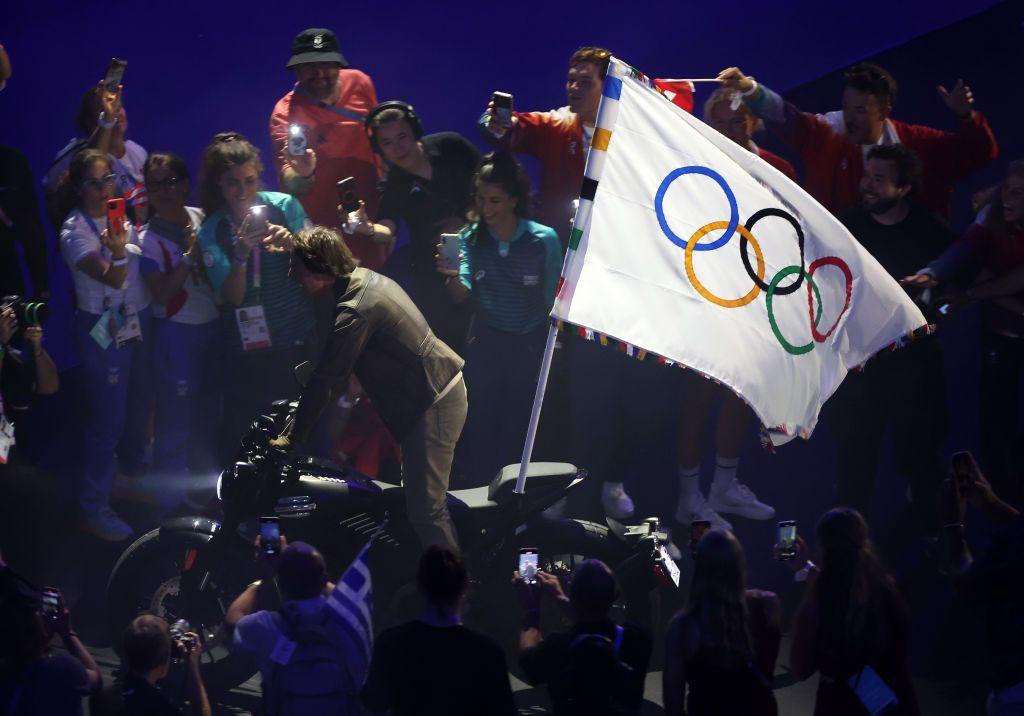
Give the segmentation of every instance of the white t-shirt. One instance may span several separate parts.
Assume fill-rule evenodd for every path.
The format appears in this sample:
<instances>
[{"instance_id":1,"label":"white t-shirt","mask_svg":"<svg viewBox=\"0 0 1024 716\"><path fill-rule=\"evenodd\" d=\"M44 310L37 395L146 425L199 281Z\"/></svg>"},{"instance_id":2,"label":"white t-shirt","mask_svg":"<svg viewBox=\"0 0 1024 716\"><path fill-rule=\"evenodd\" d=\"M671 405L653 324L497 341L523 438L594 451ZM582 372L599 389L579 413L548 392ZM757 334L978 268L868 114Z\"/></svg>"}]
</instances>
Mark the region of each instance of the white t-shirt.
<instances>
[{"instance_id":1,"label":"white t-shirt","mask_svg":"<svg viewBox=\"0 0 1024 716\"><path fill-rule=\"evenodd\" d=\"M139 270L141 252L138 235L133 227L129 228L126 256L128 260L126 279L121 289L115 289L92 278L76 267L77 263L92 252L107 261L111 261L110 251L100 243L100 233L107 228L106 216L89 220L80 210L76 209L69 214L62 227L60 238L60 249L73 277L78 309L91 314L103 314L106 305L116 309L124 303L128 309L136 312L150 306L151 296L140 275Z\"/></svg>"},{"instance_id":2,"label":"white t-shirt","mask_svg":"<svg viewBox=\"0 0 1024 716\"><path fill-rule=\"evenodd\" d=\"M194 271L185 280L178 295L172 297L165 306L155 301L151 305L154 317L165 318L178 323L194 325L205 324L218 318L219 310L216 304L212 287L205 278L205 273L198 275ZM140 270L143 277L150 272L170 272L182 261L182 247L173 240L158 233L150 222L141 233L142 252ZM197 231L203 220L203 213L199 208L186 207L193 226ZM202 271L202 267L197 267L196 271Z\"/></svg>"},{"instance_id":3,"label":"white t-shirt","mask_svg":"<svg viewBox=\"0 0 1024 716\"><path fill-rule=\"evenodd\" d=\"M148 156L147 151L141 146L131 140L125 140L125 154L119 158L107 154L113 164L113 173L117 176L115 196L129 196L137 185L143 184L143 167ZM48 193L56 190L61 177L68 167L72 158L77 152L74 148L77 143L85 148L85 140L76 137L57 154L58 158L48 171L44 183Z\"/></svg>"}]
</instances>

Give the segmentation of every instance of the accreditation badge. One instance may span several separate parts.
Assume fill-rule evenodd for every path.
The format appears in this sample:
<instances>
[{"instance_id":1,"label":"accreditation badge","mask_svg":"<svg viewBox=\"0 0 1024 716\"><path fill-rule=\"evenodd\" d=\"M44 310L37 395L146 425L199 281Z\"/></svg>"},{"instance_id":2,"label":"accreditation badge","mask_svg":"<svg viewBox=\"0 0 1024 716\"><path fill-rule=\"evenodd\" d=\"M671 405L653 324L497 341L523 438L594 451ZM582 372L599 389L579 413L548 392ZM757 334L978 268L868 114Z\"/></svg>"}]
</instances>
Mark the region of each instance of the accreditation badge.
<instances>
[{"instance_id":1,"label":"accreditation badge","mask_svg":"<svg viewBox=\"0 0 1024 716\"><path fill-rule=\"evenodd\" d=\"M262 304L253 306L247 306L235 309L236 321L243 350L248 351L266 348L271 346L271 339Z\"/></svg>"}]
</instances>

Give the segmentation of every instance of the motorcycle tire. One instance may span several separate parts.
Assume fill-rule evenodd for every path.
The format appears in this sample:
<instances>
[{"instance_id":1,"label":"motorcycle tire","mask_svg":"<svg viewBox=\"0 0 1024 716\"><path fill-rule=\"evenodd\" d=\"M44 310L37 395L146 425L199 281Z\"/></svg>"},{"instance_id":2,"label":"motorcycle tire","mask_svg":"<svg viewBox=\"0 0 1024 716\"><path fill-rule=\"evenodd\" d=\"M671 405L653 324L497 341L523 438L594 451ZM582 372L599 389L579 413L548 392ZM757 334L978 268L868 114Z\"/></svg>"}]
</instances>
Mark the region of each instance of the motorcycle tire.
<instances>
[{"instance_id":1,"label":"motorcycle tire","mask_svg":"<svg viewBox=\"0 0 1024 716\"><path fill-rule=\"evenodd\" d=\"M203 600L201 613L188 614L181 598L179 586L188 547L179 541L161 540L160 529L155 529L136 540L121 556L111 572L106 591L108 628L117 650L124 630L138 614L151 613L171 621L183 618L195 628L202 628L204 654L200 663L204 683L211 696L222 694L242 684L256 673L256 664L249 658L232 652L223 623L224 614L232 599L230 595L239 593L245 584L224 590L224 597L211 594Z\"/></svg>"}]
</instances>

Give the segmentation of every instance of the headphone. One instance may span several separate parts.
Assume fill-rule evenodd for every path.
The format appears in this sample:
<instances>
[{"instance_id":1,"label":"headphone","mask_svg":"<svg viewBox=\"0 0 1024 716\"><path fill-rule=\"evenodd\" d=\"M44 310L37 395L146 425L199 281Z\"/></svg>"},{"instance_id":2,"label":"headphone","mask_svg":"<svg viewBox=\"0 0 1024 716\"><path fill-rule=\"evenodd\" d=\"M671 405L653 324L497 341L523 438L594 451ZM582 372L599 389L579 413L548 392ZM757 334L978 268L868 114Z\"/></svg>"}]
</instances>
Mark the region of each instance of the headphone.
<instances>
[{"instance_id":1,"label":"headphone","mask_svg":"<svg viewBox=\"0 0 1024 716\"><path fill-rule=\"evenodd\" d=\"M390 109L396 109L401 111L412 129L415 141L421 139L424 133L422 124L412 105L398 100L390 100L379 104L371 110L364 121L364 127L367 133L372 149L377 153L381 153L372 124L374 119L383 112Z\"/></svg>"}]
</instances>

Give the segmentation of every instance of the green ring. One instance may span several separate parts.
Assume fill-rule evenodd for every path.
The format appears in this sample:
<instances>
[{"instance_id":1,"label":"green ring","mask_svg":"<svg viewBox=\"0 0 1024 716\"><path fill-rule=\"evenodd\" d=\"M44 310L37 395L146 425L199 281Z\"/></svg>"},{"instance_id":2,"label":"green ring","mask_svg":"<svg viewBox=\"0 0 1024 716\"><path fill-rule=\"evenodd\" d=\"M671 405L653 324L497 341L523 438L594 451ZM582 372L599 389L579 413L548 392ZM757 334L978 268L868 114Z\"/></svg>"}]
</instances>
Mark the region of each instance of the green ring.
<instances>
[{"instance_id":1,"label":"green ring","mask_svg":"<svg viewBox=\"0 0 1024 716\"><path fill-rule=\"evenodd\" d=\"M772 308L772 301L776 288L781 281L788 276L797 273L802 273L813 290L818 304L817 314L814 319L814 326L817 327L822 314L822 301L819 290L810 275L805 272L801 266L792 265L779 270L770 283L766 295L766 304L770 326L776 338L785 350L792 355L800 355L810 352L814 347L814 339L803 346L795 346L787 341L781 332L776 322Z\"/></svg>"}]
</instances>

